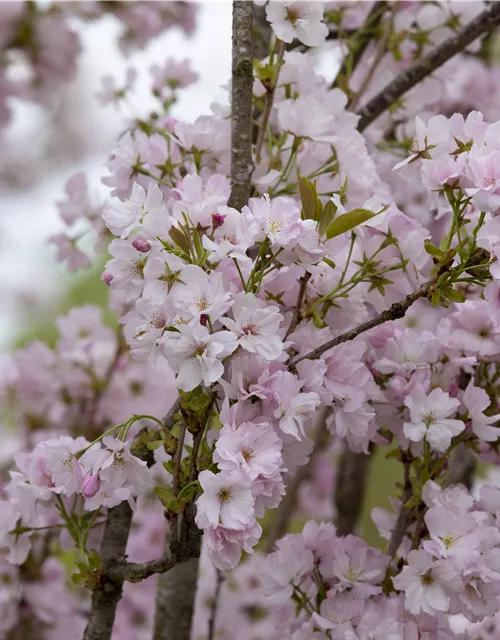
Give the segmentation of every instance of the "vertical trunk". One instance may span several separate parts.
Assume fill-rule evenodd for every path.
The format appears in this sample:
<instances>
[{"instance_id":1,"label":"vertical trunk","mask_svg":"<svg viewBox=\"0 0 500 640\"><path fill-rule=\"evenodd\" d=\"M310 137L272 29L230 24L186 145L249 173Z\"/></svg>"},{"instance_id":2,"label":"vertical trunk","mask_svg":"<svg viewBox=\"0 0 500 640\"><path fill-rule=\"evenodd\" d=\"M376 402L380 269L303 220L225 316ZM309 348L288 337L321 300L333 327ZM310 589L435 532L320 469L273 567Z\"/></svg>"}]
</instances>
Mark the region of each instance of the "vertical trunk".
<instances>
[{"instance_id":1,"label":"vertical trunk","mask_svg":"<svg viewBox=\"0 0 500 640\"><path fill-rule=\"evenodd\" d=\"M192 619L196 592L199 558L193 558L178 565L166 573L160 576L157 593L155 625L153 635L153 640L190 640Z\"/></svg>"}]
</instances>

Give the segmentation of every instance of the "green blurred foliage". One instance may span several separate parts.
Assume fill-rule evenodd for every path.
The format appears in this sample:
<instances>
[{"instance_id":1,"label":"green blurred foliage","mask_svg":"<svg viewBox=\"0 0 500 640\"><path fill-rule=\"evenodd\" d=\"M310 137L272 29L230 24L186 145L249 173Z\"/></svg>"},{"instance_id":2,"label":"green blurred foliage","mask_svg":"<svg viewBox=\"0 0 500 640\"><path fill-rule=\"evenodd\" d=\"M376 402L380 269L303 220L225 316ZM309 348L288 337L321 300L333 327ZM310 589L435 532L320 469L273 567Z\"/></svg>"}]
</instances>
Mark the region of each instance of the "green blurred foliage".
<instances>
[{"instance_id":1,"label":"green blurred foliage","mask_svg":"<svg viewBox=\"0 0 500 640\"><path fill-rule=\"evenodd\" d=\"M93 305L100 306L104 311L104 322L112 326L117 326L117 315L107 310L107 305L109 290L100 277L103 271L106 258L101 258L87 271L68 276L66 281L61 288L61 295L50 308L39 312L33 317L27 319L25 324L21 326L18 335L12 345L12 349L17 349L34 340L40 340L51 346L55 345L57 338L57 328L54 321L59 317L66 314L74 306Z\"/></svg>"}]
</instances>

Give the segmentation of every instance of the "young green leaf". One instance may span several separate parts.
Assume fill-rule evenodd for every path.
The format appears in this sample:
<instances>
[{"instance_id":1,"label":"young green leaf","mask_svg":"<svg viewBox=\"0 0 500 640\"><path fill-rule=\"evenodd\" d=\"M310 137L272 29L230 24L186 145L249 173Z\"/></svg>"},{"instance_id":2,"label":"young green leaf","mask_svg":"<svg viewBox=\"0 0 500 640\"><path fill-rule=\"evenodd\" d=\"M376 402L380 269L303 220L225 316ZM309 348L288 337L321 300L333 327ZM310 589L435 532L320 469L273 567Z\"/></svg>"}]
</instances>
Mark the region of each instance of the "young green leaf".
<instances>
[{"instance_id":1,"label":"young green leaf","mask_svg":"<svg viewBox=\"0 0 500 640\"><path fill-rule=\"evenodd\" d=\"M329 226L326 233L327 238L330 239L338 236L356 227L377 215L377 214L365 209L359 208L342 215L335 219Z\"/></svg>"}]
</instances>

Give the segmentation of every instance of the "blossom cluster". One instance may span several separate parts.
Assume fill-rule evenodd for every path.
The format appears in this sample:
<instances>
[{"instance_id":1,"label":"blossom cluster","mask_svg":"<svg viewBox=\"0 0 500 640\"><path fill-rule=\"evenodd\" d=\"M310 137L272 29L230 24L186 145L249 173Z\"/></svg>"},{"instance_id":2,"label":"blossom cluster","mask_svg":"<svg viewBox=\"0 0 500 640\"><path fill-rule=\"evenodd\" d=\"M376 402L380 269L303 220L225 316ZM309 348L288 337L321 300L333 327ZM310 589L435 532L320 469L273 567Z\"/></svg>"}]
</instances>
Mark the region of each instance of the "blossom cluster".
<instances>
[{"instance_id":1,"label":"blossom cluster","mask_svg":"<svg viewBox=\"0 0 500 640\"><path fill-rule=\"evenodd\" d=\"M188 124L170 115L178 91L196 79L187 62L169 61L152 69L152 91L158 100L158 112L130 123L107 163L110 198L102 205L91 200L83 174L71 178L58 208L71 233L52 238L72 269L89 264L71 232L83 218L111 254L101 279L109 286L111 308L118 313L123 339L102 323L96 308L76 308L58 322L60 337L54 350L38 342L19 351L4 367L1 392L18 427L26 433L26 452L19 453L1 502L0 545L9 549L9 561L24 565L36 549L39 532L59 527L89 565L96 560L89 542L110 509L124 501L140 505L138 518L156 483L170 526L169 536L179 535L178 518L185 513L204 533L204 562L251 587L237 615L247 615L243 631L292 640L472 639L494 619L500 597L498 487L485 483L474 496L461 486L446 487L450 460L460 452L498 464L500 351L499 123L494 108L491 124L477 111L429 117L436 99L427 87L418 111L414 92L366 137L359 131L355 105L478 12L484 3L463 3L455 11L440 3L403 3L381 24L385 76L371 78L370 63L381 53L371 43L352 77L334 86L311 68L312 54L284 47L296 40L307 47L323 45L334 22L338 33L361 26L368 12L364 2L351 4L271 0L264 10L275 36L269 57L256 63L252 105L261 125L257 134L252 196L244 207L231 207L231 122L227 105L214 105L211 113ZM338 482L332 459L340 450L367 455L375 445L387 448L404 470L404 485L391 513L376 508L372 516L388 547L386 554L355 535L339 536L333 524L309 522L300 534L286 534L267 558L256 552L267 510L278 508L300 466L310 463L297 500L303 512L332 518L333 507L323 484ZM131 444L139 419L161 425L155 440L149 443L159 464L151 471ZM105 81L101 102L119 102L135 81L131 72L123 89ZM411 179L409 205L392 183ZM143 616L151 612L138 598L131 607ZM393 172L395 150L406 155ZM467 89L458 87L453 96L462 102ZM452 83L447 75L428 80ZM178 394L176 410L164 418ZM234 624L221 632L232 638ZM426 214L412 215L416 203Z\"/></svg>"},{"instance_id":2,"label":"blossom cluster","mask_svg":"<svg viewBox=\"0 0 500 640\"><path fill-rule=\"evenodd\" d=\"M6 560L21 565L26 559L31 548L31 534L41 528L53 526L58 522L56 509L72 534L71 517L75 509L98 512L103 507L111 508L124 501L145 493L153 484L145 462L132 455L127 443L109 436L103 437L103 445L90 443L82 437L61 436L40 442L31 453L19 453L14 457L18 471L11 471L11 480L5 487L6 500L0 502L2 516L1 545L10 549Z\"/></svg>"}]
</instances>

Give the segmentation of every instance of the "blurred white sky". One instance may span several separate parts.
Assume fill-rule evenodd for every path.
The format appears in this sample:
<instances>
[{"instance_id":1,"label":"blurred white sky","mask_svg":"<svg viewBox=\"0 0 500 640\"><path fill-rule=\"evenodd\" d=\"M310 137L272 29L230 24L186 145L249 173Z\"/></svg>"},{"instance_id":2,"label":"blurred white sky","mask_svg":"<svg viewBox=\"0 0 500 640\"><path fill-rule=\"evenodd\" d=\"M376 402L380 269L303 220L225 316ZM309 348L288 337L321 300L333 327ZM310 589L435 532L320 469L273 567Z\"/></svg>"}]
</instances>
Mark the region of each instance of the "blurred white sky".
<instances>
[{"instance_id":1,"label":"blurred white sky","mask_svg":"<svg viewBox=\"0 0 500 640\"><path fill-rule=\"evenodd\" d=\"M122 80L129 65L138 69L140 76L137 90L133 96L134 115L145 114L151 103L146 87L149 68L153 62L161 63L171 56L179 59L188 58L200 77L199 82L183 91L180 102L175 107L174 115L190 122L200 114L209 112L211 103L215 101L227 102L227 92L221 87L227 83L230 73L231 37L231 0L200 2L197 32L188 40L179 29L174 29L152 42L145 51L133 55L125 62L116 49L117 26L112 18L106 18L95 25L83 27L84 53L80 59L79 76L64 98L68 103L69 121L64 125L74 132L75 151L83 139L92 139L88 155L78 154L54 171L49 171L32 187L0 191L0 351L6 349L22 322L21 314L26 312L22 301L35 298L46 306L56 299L67 277L64 269L56 265L53 248L46 244L46 238L62 228L54 203L62 196L65 180L77 171L85 171L93 188L99 192L100 177L105 173L103 165L122 127L123 119L128 113L124 110L117 113L113 107L100 107L94 97L103 75L110 74ZM16 103L14 122L2 151L2 157L8 154L10 160L8 170L12 181L24 183L27 167L46 162L52 145L48 137L47 117L36 108Z\"/></svg>"}]
</instances>

